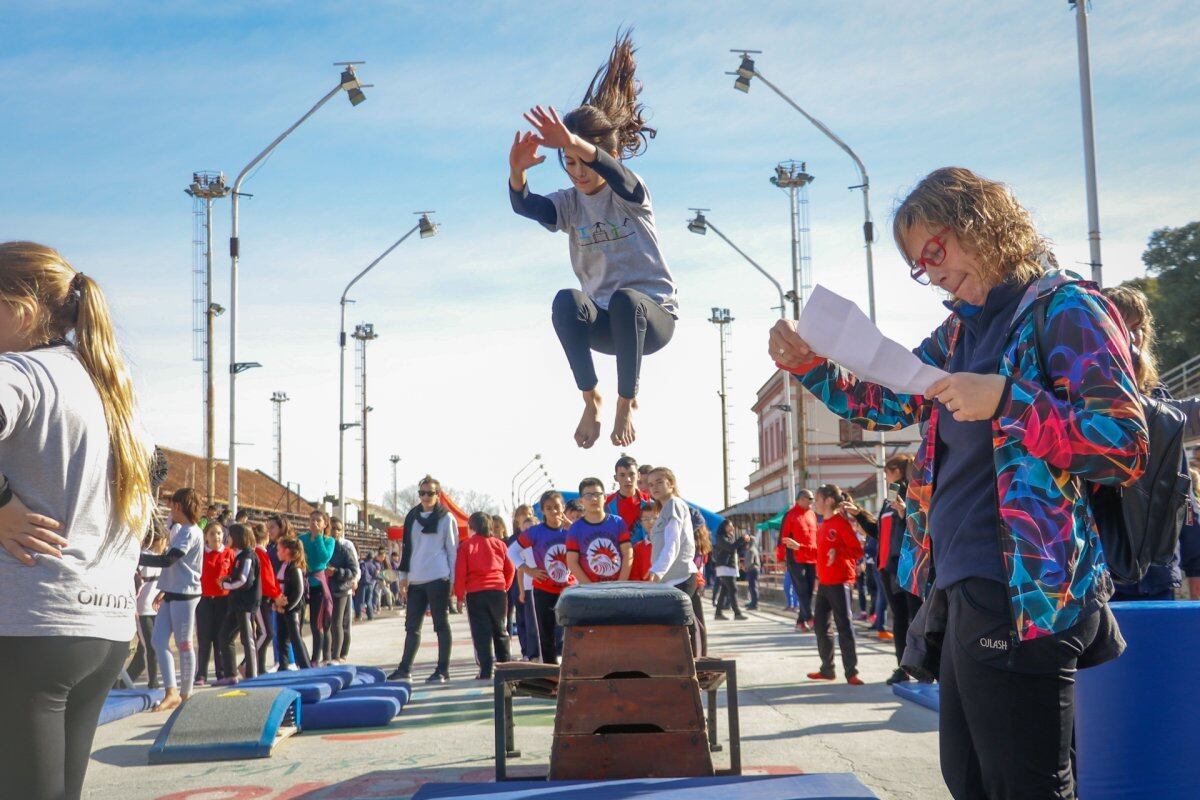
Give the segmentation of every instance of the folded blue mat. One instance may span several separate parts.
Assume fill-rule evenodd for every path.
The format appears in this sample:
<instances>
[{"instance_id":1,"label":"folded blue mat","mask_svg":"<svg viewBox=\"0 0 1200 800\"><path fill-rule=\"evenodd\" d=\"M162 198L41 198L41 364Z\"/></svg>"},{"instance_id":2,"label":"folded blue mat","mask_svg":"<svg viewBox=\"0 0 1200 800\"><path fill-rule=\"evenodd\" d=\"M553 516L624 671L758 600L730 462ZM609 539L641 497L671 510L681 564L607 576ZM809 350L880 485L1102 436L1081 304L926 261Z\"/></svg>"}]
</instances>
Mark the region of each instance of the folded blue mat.
<instances>
[{"instance_id":1,"label":"folded blue mat","mask_svg":"<svg viewBox=\"0 0 1200 800\"><path fill-rule=\"evenodd\" d=\"M357 671L354 679L351 685L368 685L381 684L386 681L386 673L382 669L375 667L355 665Z\"/></svg>"},{"instance_id":2,"label":"folded blue mat","mask_svg":"<svg viewBox=\"0 0 1200 800\"><path fill-rule=\"evenodd\" d=\"M320 702L304 706L302 725L304 731L385 726L401 711L401 704L397 699L389 697L351 697L343 698L339 695Z\"/></svg>"},{"instance_id":3,"label":"folded blue mat","mask_svg":"<svg viewBox=\"0 0 1200 800\"><path fill-rule=\"evenodd\" d=\"M357 668L353 665L326 665L326 666L310 668L306 670L300 670L294 674L319 675L327 677L335 677L339 679L341 684L340 688L351 685L357 674Z\"/></svg>"},{"instance_id":4,"label":"folded blue mat","mask_svg":"<svg viewBox=\"0 0 1200 800\"><path fill-rule=\"evenodd\" d=\"M322 694L326 697L335 694L344 688L343 677L335 675L321 675L308 671L302 670L297 672L273 673L246 680L240 683L253 687L266 687L271 686L293 688L297 686L305 686L317 684L323 685L328 690Z\"/></svg>"},{"instance_id":5,"label":"folded blue mat","mask_svg":"<svg viewBox=\"0 0 1200 800\"><path fill-rule=\"evenodd\" d=\"M516 781L500 783L426 783L413 795L412 800L469 800L486 797L490 800L566 800L573 798L589 800L695 800L700 796L725 800L878 800L877 796L851 774L831 773L787 776L733 776L674 779L641 779L610 781Z\"/></svg>"},{"instance_id":6,"label":"folded blue mat","mask_svg":"<svg viewBox=\"0 0 1200 800\"><path fill-rule=\"evenodd\" d=\"M906 682L893 684L892 689L893 693L903 699L909 700L936 712L940 710L940 689L938 684L920 683L910 683Z\"/></svg>"},{"instance_id":7,"label":"folded blue mat","mask_svg":"<svg viewBox=\"0 0 1200 800\"><path fill-rule=\"evenodd\" d=\"M165 692L162 688L153 690L147 689L114 689L109 692L101 711L98 724L106 724L149 709L164 697Z\"/></svg>"},{"instance_id":8,"label":"folded blue mat","mask_svg":"<svg viewBox=\"0 0 1200 800\"><path fill-rule=\"evenodd\" d=\"M396 699L402 707L408 703L411 697L411 688L406 684L353 686L342 690L335 696L339 698L360 697L387 697Z\"/></svg>"}]
</instances>

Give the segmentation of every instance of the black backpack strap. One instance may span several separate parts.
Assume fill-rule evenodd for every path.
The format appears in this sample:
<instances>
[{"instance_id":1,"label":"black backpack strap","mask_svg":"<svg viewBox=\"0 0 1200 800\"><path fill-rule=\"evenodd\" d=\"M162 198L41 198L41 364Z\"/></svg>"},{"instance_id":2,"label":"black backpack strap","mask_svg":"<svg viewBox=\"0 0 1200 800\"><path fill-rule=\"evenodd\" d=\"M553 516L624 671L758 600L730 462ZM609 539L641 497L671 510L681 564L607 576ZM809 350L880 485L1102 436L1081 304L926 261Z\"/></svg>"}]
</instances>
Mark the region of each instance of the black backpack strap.
<instances>
[{"instance_id":1,"label":"black backpack strap","mask_svg":"<svg viewBox=\"0 0 1200 800\"><path fill-rule=\"evenodd\" d=\"M1053 384L1046 355L1046 348L1044 343L1045 331L1047 327L1047 308L1053 295L1045 295L1036 300L1031 309L1033 328L1033 344L1038 366L1044 385L1052 389Z\"/></svg>"}]
</instances>

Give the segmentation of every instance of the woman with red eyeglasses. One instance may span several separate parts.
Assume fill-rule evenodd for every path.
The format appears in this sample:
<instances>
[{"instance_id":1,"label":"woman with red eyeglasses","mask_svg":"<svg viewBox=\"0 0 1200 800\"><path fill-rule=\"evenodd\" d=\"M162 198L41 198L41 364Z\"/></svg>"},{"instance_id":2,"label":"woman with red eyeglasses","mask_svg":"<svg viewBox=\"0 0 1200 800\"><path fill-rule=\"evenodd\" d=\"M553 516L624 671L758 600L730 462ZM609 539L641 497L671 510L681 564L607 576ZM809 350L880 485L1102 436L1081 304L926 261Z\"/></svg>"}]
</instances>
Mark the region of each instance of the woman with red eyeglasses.
<instances>
[{"instance_id":1,"label":"woman with red eyeglasses","mask_svg":"<svg viewBox=\"0 0 1200 800\"><path fill-rule=\"evenodd\" d=\"M899 559L899 583L906 591L927 598L918 619L931 607L949 607L939 657L916 665L940 678L940 745L943 776L954 798L1057 798L1074 796L1071 762L1075 670L1114 658L1124 647L1106 603L1113 590L1088 501L1088 482L1122 487L1139 479L1149 444L1124 324L1096 285L1055 267L1048 245L1007 187L962 168L940 168L923 179L897 209L892 233L914 279L946 293L949 316L914 352L924 362L951 373L916 395L865 382L812 350L788 320L776 324L770 335L770 356L834 412L870 430L890 431L920 423L923 433L906 499L906 529ZM1034 324L1039 324L1046 372L1034 346Z\"/></svg>"}]
</instances>

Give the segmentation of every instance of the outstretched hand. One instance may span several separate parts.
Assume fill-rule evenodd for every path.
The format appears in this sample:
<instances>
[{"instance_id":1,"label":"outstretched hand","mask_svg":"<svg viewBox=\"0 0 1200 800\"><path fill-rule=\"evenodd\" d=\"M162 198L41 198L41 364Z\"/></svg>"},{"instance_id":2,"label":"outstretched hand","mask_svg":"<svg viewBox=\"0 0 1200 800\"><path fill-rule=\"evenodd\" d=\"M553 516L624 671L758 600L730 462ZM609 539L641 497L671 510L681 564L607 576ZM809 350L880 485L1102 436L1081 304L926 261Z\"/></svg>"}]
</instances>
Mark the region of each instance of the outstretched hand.
<instances>
[{"instance_id":1,"label":"outstretched hand","mask_svg":"<svg viewBox=\"0 0 1200 800\"><path fill-rule=\"evenodd\" d=\"M533 132L522 133L518 131L515 135L509 156L510 168L513 172L522 172L545 161L545 156L537 154L539 146L539 137Z\"/></svg>"},{"instance_id":2,"label":"outstretched hand","mask_svg":"<svg viewBox=\"0 0 1200 800\"><path fill-rule=\"evenodd\" d=\"M810 362L817 355L796 330L796 322L792 320L782 319L773 325L770 332L769 343L769 355L777 364L787 370L794 370Z\"/></svg>"},{"instance_id":3,"label":"outstretched hand","mask_svg":"<svg viewBox=\"0 0 1200 800\"><path fill-rule=\"evenodd\" d=\"M556 110L551 106L548 110L539 105L522 115L534 127L538 135L538 144L550 148L567 148L573 144L575 137L567 128L558 115Z\"/></svg>"}]
</instances>

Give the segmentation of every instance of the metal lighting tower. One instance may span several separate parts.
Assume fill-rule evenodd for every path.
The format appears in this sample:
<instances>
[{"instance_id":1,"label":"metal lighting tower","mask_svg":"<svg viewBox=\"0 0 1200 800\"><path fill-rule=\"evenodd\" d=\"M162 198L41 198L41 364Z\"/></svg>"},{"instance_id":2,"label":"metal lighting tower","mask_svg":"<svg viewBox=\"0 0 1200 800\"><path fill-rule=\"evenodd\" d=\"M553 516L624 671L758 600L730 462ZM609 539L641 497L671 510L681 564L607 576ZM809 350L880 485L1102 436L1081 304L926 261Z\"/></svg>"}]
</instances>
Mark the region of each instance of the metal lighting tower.
<instances>
[{"instance_id":1,"label":"metal lighting tower","mask_svg":"<svg viewBox=\"0 0 1200 800\"><path fill-rule=\"evenodd\" d=\"M1097 285L1102 285L1102 273L1095 148L1091 83L1087 1L1068 0L1068 4L1076 11L1077 43L1083 136L1089 248L1092 279Z\"/></svg>"},{"instance_id":2,"label":"metal lighting tower","mask_svg":"<svg viewBox=\"0 0 1200 800\"><path fill-rule=\"evenodd\" d=\"M763 52L755 50L735 49L730 51L739 54L741 61L736 71L728 74L737 74L733 87L744 93L749 93L751 79L756 77L822 132L851 158L859 174L860 184L848 188L862 190L863 204L863 233L867 272L869 316L872 322L876 322L876 314L872 246L874 231L869 202L869 177L864 164L857 154L842 140L820 121L811 115L757 71L754 60L749 56ZM885 493L886 485L882 464L886 459L884 433L879 433L878 459L879 463L876 476L876 497L882 502Z\"/></svg>"},{"instance_id":3,"label":"metal lighting tower","mask_svg":"<svg viewBox=\"0 0 1200 800\"><path fill-rule=\"evenodd\" d=\"M281 391L275 391L270 399L274 407L274 427L276 470L276 481L282 484L282 416L281 409L284 402L291 400L286 393Z\"/></svg>"},{"instance_id":4,"label":"metal lighting tower","mask_svg":"<svg viewBox=\"0 0 1200 800\"><path fill-rule=\"evenodd\" d=\"M719 395L721 404L722 448L723 464L723 494L724 508L729 508L730 503L729 490L729 456L727 402L726 369L726 327L731 324L733 319L728 308L719 308L713 307L712 316L708 321L718 326L720 347L720 388Z\"/></svg>"},{"instance_id":5,"label":"metal lighting tower","mask_svg":"<svg viewBox=\"0 0 1200 800\"><path fill-rule=\"evenodd\" d=\"M195 256L193 265L194 281L194 330L202 335L202 357L205 388L204 411L204 439L206 502L210 505L214 503L215 483L215 391L213 374L214 358L214 320L225 310L212 300L212 210L213 200L227 196L230 192L222 172L193 172L192 184L183 191L194 199L194 205L203 204L203 241L194 235L194 251L202 246L204 266L201 272ZM196 317L203 313L202 330ZM199 356L194 352L194 361Z\"/></svg>"},{"instance_id":6,"label":"metal lighting tower","mask_svg":"<svg viewBox=\"0 0 1200 800\"><path fill-rule=\"evenodd\" d=\"M392 468L392 490L393 488L392 501L393 513L398 515L399 511L397 481L397 472L398 464L401 460L400 456L394 454L389 457Z\"/></svg>"},{"instance_id":7,"label":"metal lighting tower","mask_svg":"<svg viewBox=\"0 0 1200 800\"><path fill-rule=\"evenodd\" d=\"M238 362L237 355L238 263L240 255L239 222L238 210L242 184L253 168L261 162L289 135L337 93L345 90L352 105L357 106L366 98L362 91L363 86L355 75L354 65L365 62L339 62L334 65L344 67L339 79L339 83L327 93L298 120L277 137L245 166L238 175L232 188L231 211L230 253L231 261L230 310L229 449L229 508L232 513L237 512L237 449L236 432L237 414L236 379L238 374L250 368L250 362Z\"/></svg>"},{"instance_id":8,"label":"metal lighting tower","mask_svg":"<svg viewBox=\"0 0 1200 800\"><path fill-rule=\"evenodd\" d=\"M709 228L768 280L777 290L780 304L779 309L781 318L786 318L787 314L786 294L780 282L724 235L703 213L710 209L692 208L696 215L688 224L689 231L703 236ZM784 373L784 404L775 407L785 413L785 433L788 443L789 456L786 460L788 500L789 505L794 502L797 491L795 460L792 456L791 449L795 439L793 428L792 401L792 379L790 374ZM800 452L801 482L807 482L807 468L806 451L802 444Z\"/></svg>"},{"instance_id":9,"label":"metal lighting tower","mask_svg":"<svg viewBox=\"0 0 1200 800\"><path fill-rule=\"evenodd\" d=\"M362 523L364 532L369 522L368 491L368 415L372 409L367 403L367 343L378 338L372 323L362 323L356 326L352 336L357 341L356 348L358 364L359 391L359 399L361 414L360 428L362 452Z\"/></svg>"},{"instance_id":10,"label":"metal lighting tower","mask_svg":"<svg viewBox=\"0 0 1200 800\"><path fill-rule=\"evenodd\" d=\"M348 300L348 295L352 287L413 233L419 231L422 239L434 236L438 229L429 216L433 211L415 212L419 217L418 222L352 279L347 285L340 298L339 367L339 438L338 442L339 456L338 479L338 513L344 520L345 508L344 485L345 463L344 434L348 428L355 427L358 423L346 422L345 411L345 373L346 327L346 306L353 300Z\"/></svg>"}]
</instances>

